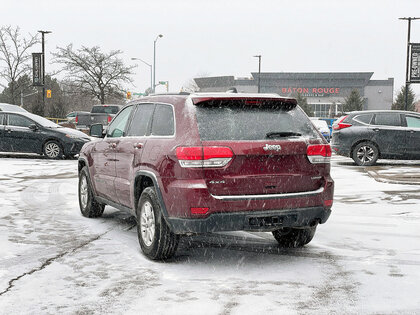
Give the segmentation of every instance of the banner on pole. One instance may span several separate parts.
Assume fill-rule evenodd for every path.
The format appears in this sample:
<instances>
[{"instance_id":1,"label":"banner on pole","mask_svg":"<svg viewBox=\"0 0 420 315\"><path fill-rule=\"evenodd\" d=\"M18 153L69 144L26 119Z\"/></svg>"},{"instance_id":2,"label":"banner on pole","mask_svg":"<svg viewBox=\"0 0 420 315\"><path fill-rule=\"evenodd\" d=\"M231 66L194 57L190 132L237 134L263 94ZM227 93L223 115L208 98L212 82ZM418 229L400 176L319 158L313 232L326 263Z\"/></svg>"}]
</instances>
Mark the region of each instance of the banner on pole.
<instances>
[{"instance_id":1,"label":"banner on pole","mask_svg":"<svg viewBox=\"0 0 420 315\"><path fill-rule=\"evenodd\" d=\"M43 76L42 57L42 53L32 53L33 65L33 86L43 86Z\"/></svg>"},{"instance_id":2,"label":"banner on pole","mask_svg":"<svg viewBox=\"0 0 420 315\"><path fill-rule=\"evenodd\" d=\"M410 57L411 61L410 68L409 82L412 83L420 83L420 43L414 43L410 44L411 48Z\"/></svg>"}]
</instances>

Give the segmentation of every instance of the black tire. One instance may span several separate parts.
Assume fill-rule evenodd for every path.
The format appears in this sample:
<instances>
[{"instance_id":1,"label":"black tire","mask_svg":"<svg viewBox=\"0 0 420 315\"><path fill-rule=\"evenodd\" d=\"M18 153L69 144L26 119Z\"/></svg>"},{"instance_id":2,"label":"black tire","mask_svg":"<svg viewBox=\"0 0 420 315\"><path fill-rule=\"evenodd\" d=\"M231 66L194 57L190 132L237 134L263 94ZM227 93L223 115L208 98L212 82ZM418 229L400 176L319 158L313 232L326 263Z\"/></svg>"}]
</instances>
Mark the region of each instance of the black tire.
<instances>
[{"instance_id":1,"label":"black tire","mask_svg":"<svg viewBox=\"0 0 420 315\"><path fill-rule=\"evenodd\" d=\"M149 258L153 260L163 260L171 258L175 254L179 241L179 236L171 232L162 214L161 206L155 191L154 187L146 187L142 193L139 200L136 215L137 213L137 232L140 246L144 254Z\"/></svg>"},{"instance_id":2,"label":"black tire","mask_svg":"<svg viewBox=\"0 0 420 315\"><path fill-rule=\"evenodd\" d=\"M94 218L102 216L104 209L105 205L102 204L96 201L93 194L91 184L89 179L87 167L86 166L82 168L79 174L79 183L78 188L79 204L80 210L83 216L90 218Z\"/></svg>"},{"instance_id":3,"label":"black tire","mask_svg":"<svg viewBox=\"0 0 420 315\"><path fill-rule=\"evenodd\" d=\"M370 142L365 141L367 142L362 142L356 145L351 154L351 156L355 163L359 166L370 166L374 165L379 157L379 151L376 145Z\"/></svg>"},{"instance_id":4,"label":"black tire","mask_svg":"<svg viewBox=\"0 0 420 315\"><path fill-rule=\"evenodd\" d=\"M52 140L45 142L43 149L43 153L47 158L52 159L61 159L63 156L63 151L61 145L56 141Z\"/></svg>"},{"instance_id":5,"label":"black tire","mask_svg":"<svg viewBox=\"0 0 420 315\"><path fill-rule=\"evenodd\" d=\"M272 233L274 237L277 241L281 247L290 248L294 248L301 247L309 243L313 238L315 234L316 230L316 225L315 227L299 228L285 228L274 231Z\"/></svg>"}]
</instances>

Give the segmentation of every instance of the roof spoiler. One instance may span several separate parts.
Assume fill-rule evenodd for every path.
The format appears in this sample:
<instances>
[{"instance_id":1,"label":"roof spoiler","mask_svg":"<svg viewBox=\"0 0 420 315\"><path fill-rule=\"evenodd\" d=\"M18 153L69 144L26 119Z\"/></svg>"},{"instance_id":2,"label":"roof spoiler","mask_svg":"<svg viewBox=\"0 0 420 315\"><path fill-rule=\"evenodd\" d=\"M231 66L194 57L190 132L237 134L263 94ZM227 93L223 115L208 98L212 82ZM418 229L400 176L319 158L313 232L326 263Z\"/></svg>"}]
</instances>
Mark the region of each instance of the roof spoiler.
<instances>
[{"instance_id":1,"label":"roof spoiler","mask_svg":"<svg viewBox=\"0 0 420 315\"><path fill-rule=\"evenodd\" d=\"M197 97L193 97L192 101L194 105L209 106L215 106L219 107L224 106L249 106L272 107L278 107L284 110L290 110L294 109L297 105L297 101L293 98L269 97L228 97L230 96L218 97L199 96Z\"/></svg>"}]
</instances>

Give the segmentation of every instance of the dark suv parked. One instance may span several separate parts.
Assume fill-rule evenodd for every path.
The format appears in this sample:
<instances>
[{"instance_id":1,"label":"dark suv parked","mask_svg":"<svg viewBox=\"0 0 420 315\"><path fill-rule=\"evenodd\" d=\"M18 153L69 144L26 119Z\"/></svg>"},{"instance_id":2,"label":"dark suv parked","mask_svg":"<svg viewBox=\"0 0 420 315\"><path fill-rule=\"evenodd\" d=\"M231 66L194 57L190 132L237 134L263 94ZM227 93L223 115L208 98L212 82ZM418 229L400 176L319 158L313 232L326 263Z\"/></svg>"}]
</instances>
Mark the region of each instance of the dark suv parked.
<instances>
[{"instance_id":1,"label":"dark suv parked","mask_svg":"<svg viewBox=\"0 0 420 315\"><path fill-rule=\"evenodd\" d=\"M401 111L357 111L349 114L338 119L333 126L332 141L332 147L335 152L340 155L351 157L357 165L362 165L367 166L374 165L379 158L388 159L420 159L420 113Z\"/></svg>"},{"instance_id":2,"label":"dark suv parked","mask_svg":"<svg viewBox=\"0 0 420 315\"><path fill-rule=\"evenodd\" d=\"M137 217L139 243L145 255L152 259L167 259L175 253L180 235L184 234L242 230L255 231L271 231L280 245L287 247L303 246L311 241L318 223L324 223L329 217L333 200L333 181L330 176L330 147L293 99L271 95L233 94L216 94L172 95L155 95L132 102L119 112L107 129L103 139L86 144L82 149L79 159L79 201L82 214L87 217L97 217L101 215L106 205L129 211ZM90 135L102 137L102 125L93 125Z\"/></svg>"}]
</instances>

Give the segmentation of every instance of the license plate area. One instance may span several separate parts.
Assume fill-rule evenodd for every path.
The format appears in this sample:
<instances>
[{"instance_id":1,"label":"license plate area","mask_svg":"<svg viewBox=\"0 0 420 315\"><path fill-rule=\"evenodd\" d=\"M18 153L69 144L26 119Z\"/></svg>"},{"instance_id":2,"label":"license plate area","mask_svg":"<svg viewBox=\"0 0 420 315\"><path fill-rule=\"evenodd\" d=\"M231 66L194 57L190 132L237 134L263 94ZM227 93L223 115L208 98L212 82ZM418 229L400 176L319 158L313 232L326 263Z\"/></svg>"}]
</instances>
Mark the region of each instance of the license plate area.
<instances>
[{"instance_id":1,"label":"license plate area","mask_svg":"<svg viewBox=\"0 0 420 315\"><path fill-rule=\"evenodd\" d=\"M283 223L284 218L281 216L263 216L261 217L249 217L247 221L248 221L248 225L252 228L270 227L281 226Z\"/></svg>"}]
</instances>

